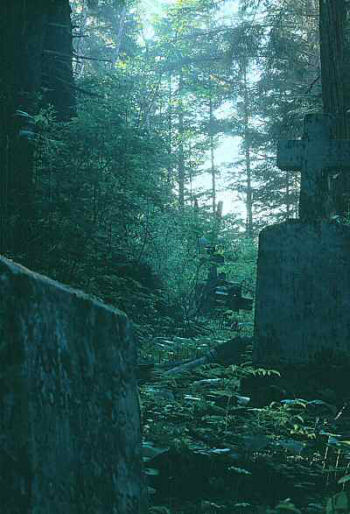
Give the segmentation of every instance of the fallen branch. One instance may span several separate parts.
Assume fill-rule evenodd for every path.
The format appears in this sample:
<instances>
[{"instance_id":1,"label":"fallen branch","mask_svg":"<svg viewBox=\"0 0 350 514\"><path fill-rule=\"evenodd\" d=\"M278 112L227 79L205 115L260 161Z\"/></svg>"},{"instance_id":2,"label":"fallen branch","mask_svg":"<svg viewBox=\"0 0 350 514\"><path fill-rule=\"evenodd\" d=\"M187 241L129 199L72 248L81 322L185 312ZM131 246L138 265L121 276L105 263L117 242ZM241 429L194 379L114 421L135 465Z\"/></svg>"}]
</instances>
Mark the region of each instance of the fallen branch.
<instances>
[{"instance_id":1,"label":"fallen branch","mask_svg":"<svg viewBox=\"0 0 350 514\"><path fill-rule=\"evenodd\" d=\"M67 54L63 52L46 49L44 49L43 52L45 54L54 56L63 57L68 59L85 60L97 61L104 62L112 63L114 62L110 59L98 58L96 57L84 56L73 53L71 54Z\"/></svg>"},{"instance_id":2,"label":"fallen branch","mask_svg":"<svg viewBox=\"0 0 350 514\"><path fill-rule=\"evenodd\" d=\"M217 346L209 351L203 356L196 359L178 363L175 363L175 366L168 370L163 372L164 368L173 365L174 363L169 362L158 366L153 363L140 364L138 367L138 377L144 379L151 378L154 372L157 373L166 378L181 374L190 371L195 368L205 364L214 363L218 363L227 366L233 364L239 364L242 360L242 355L247 348L248 345L253 342L253 337L241 337L239 336Z\"/></svg>"},{"instance_id":3,"label":"fallen branch","mask_svg":"<svg viewBox=\"0 0 350 514\"><path fill-rule=\"evenodd\" d=\"M163 376L170 376L183 373L207 363L219 363L224 365L237 364L240 362L241 355L246 349L248 344L252 341L253 337L241 337L239 336L228 341L214 348L202 357L171 369L164 373Z\"/></svg>"}]
</instances>

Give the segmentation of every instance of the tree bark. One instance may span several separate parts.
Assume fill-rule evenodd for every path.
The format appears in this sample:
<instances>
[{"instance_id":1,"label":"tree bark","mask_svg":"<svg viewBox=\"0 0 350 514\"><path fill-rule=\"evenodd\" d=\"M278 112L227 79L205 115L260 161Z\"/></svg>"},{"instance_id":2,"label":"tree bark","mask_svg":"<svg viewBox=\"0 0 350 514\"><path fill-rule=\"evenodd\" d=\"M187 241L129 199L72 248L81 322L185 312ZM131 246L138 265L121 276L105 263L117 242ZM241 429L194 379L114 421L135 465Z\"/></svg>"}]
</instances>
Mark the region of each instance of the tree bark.
<instances>
[{"instance_id":1,"label":"tree bark","mask_svg":"<svg viewBox=\"0 0 350 514\"><path fill-rule=\"evenodd\" d=\"M72 42L72 25L70 16L71 12L70 6L68 0L55 0L52 2L47 2L47 20L43 52L42 67L42 86L45 91L44 99L46 104L53 105L57 113L58 120L63 121L67 121L75 114L76 106L75 102L74 85L72 62L73 49Z\"/></svg>"},{"instance_id":2,"label":"tree bark","mask_svg":"<svg viewBox=\"0 0 350 514\"><path fill-rule=\"evenodd\" d=\"M244 142L245 156L246 178L246 233L247 237L252 238L253 236L253 205L252 182L251 156L249 126L250 118L249 99L248 90L247 69L247 65L246 61L243 65L243 76L244 98Z\"/></svg>"},{"instance_id":3,"label":"tree bark","mask_svg":"<svg viewBox=\"0 0 350 514\"><path fill-rule=\"evenodd\" d=\"M167 129L168 133L167 140L168 155L169 161L167 169L167 181L169 186L171 186L173 179L173 167L172 163L173 141L173 111L172 104L173 100L172 85L172 76L169 72L168 85L168 98L167 121Z\"/></svg>"},{"instance_id":4,"label":"tree bark","mask_svg":"<svg viewBox=\"0 0 350 514\"><path fill-rule=\"evenodd\" d=\"M178 121L179 125L178 129L179 135L178 161L178 181L179 193L178 195L180 208L183 209L185 202L185 167L184 144L184 116L182 99L181 97L183 89L183 75L181 69L179 80L179 92Z\"/></svg>"},{"instance_id":5,"label":"tree bark","mask_svg":"<svg viewBox=\"0 0 350 514\"><path fill-rule=\"evenodd\" d=\"M0 252L22 260L33 249L31 243L35 227L33 175L33 140L35 128L31 116L36 113L42 103L42 95L45 102L51 102L57 111L58 119L69 119L74 112L73 78L71 58L72 54L69 0L38 0L29 3L24 0L2 0L0 8L0 192ZM67 54L66 58L50 58L45 54L45 50L51 50Z\"/></svg>"},{"instance_id":6,"label":"tree bark","mask_svg":"<svg viewBox=\"0 0 350 514\"><path fill-rule=\"evenodd\" d=\"M213 216L216 212L216 172L215 165L214 142L214 116L213 111L212 88L212 84L210 76L209 79L209 129L210 151L211 172L212 184L212 206Z\"/></svg>"},{"instance_id":7,"label":"tree bark","mask_svg":"<svg viewBox=\"0 0 350 514\"><path fill-rule=\"evenodd\" d=\"M348 120L346 111L350 108L350 90L349 86L350 74L350 48L346 36L346 24L347 10L345 0L320 0L320 22L319 26L320 36L321 73L322 83L322 98L325 113L331 113L336 119L335 138L348 138L350 133ZM337 178L333 183L332 190L335 212L340 215L348 215L350 198L350 178L348 173L340 172Z\"/></svg>"}]
</instances>

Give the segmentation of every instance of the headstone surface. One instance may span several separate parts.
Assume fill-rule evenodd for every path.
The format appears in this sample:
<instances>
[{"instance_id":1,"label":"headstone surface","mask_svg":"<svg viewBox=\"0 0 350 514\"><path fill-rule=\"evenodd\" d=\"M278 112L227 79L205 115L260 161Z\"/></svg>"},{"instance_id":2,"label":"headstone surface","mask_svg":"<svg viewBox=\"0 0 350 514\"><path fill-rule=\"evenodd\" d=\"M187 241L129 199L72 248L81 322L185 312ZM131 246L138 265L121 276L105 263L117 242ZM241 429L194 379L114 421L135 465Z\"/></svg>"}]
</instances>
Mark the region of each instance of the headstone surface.
<instances>
[{"instance_id":1,"label":"headstone surface","mask_svg":"<svg viewBox=\"0 0 350 514\"><path fill-rule=\"evenodd\" d=\"M330 211L329 203L330 199L327 174L331 171L342 169L350 169L350 140L336 140L332 139L334 120L331 115L319 114L310 114L305 117L303 140L280 140L278 146L277 164L279 169L301 171L301 183L299 207L299 216L302 221L324 220L329 217Z\"/></svg>"},{"instance_id":2,"label":"headstone surface","mask_svg":"<svg viewBox=\"0 0 350 514\"><path fill-rule=\"evenodd\" d=\"M33 273L4 259L0 260L0 511L9 514L136 514L140 513L141 477L140 449L141 445L139 414L135 374L136 364L136 350L126 315L121 312L92 300L88 296Z\"/></svg>"},{"instance_id":3,"label":"headstone surface","mask_svg":"<svg viewBox=\"0 0 350 514\"><path fill-rule=\"evenodd\" d=\"M254 359L256 363L270 365L277 364L308 363L325 351L350 355L350 227L326 222L305 223L295 220L290 221L269 227L261 232L259 242L258 267L255 321L255 338Z\"/></svg>"}]
</instances>

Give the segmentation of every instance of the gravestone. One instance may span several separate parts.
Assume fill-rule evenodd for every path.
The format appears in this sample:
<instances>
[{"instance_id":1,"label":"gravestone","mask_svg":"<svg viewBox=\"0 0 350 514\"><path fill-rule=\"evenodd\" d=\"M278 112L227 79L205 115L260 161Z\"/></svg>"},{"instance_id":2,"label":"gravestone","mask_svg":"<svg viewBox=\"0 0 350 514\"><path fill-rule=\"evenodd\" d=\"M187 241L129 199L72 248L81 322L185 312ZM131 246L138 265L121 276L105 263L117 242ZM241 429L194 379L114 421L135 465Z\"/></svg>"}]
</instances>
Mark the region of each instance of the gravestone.
<instances>
[{"instance_id":1,"label":"gravestone","mask_svg":"<svg viewBox=\"0 0 350 514\"><path fill-rule=\"evenodd\" d=\"M219 275L215 291L215 295L216 305L220 307L225 307L235 312L239 312L240 310L251 311L253 306L253 299L244 297L242 295L242 291L243 283L227 281L226 278L221 278Z\"/></svg>"},{"instance_id":2,"label":"gravestone","mask_svg":"<svg viewBox=\"0 0 350 514\"><path fill-rule=\"evenodd\" d=\"M237 312L244 310L248 311L252 310L253 304L253 299L242 297L242 284L228 281L226 279L226 274L218 271L218 267L225 263L225 257L216 251L216 245L210 245L207 239L203 235L198 242L200 253L206 252L210 257L210 265L206 284L200 284L197 288L197 301L200 312L206 314L216 308L225 308ZM202 262L205 262L205 258Z\"/></svg>"},{"instance_id":3,"label":"gravestone","mask_svg":"<svg viewBox=\"0 0 350 514\"><path fill-rule=\"evenodd\" d=\"M266 228L260 233L259 244L255 320L254 362L261 365L309 363L322 355L341 354L350 354L350 227L327 221L327 192L326 188L327 174L330 170L350 168L350 141L331 139L331 123L329 117L320 115L308 115L305 120L304 138L299 141L283 141L279 143L278 164L282 169L301 170L300 220L291 220Z\"/></svg>"},{"instance_id":4,"label":"gravestone","mask_svg":"<svg viewBox=\"0 0 350 514\"><path fill-rule=\"evenodd\" d=\"M279 141L278 149L277 164L281 170L301 171L301 182L299 206L299 216L302 221L314 221L326 219L329 215L328 206L329 201L328 182L328 173L333 170L350 168L350 142L346 140L331 140L334 123L332 116L321 114L310 114L305 117L303 140L283 140Z\"/></svg>"},{"instance_id":5,"label":"gravestone","mask_svg":"<svg viewBox=\"0 0 350 514\"><path fill-rule=\"evenodd\" d=\"M5 259L0 260L0 511L9 514L79 514L97 513L138 514L141 510L141 443L139 413L135 374L136 364L136 348L127 318L122 312L96 301L81 293L34 273Z\"/></svg>"}]
</instances>

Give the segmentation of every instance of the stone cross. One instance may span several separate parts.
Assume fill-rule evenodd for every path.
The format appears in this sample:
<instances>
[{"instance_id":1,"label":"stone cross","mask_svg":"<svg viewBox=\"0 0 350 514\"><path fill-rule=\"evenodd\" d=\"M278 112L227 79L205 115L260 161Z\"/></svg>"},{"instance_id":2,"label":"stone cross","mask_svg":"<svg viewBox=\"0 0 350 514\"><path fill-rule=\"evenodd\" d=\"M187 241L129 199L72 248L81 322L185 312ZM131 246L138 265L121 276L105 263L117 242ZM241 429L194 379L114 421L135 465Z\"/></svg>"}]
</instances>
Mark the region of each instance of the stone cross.
<instances>
[{"instance_id":1,"label":"stone cross","mask_svg":"<svg viewBox=\"0 0 350 514\"><path fill-rule=\"evenodd\" d=\"M218 280L218 284L215 288L215 299L219 306L225 306L234 311L237 312L240 310L252 311L253 300L242 296L242 284L238 283L223 281Z\"/></svg>"},{"instance_id":2,"label":"stone cross","mask_svg":"<svg viewBox=\"0 0 350 514\"><path fill-rule=\"evenodd\" d=\"M288 170L301 171L301 184L299 206L299 216L302 221L316 221L328 217L327 204L329 197L327 172L338 169L350 169L350 140L337 140L331 139L333 124L333 119L330 115L320 114L310 114L305 117L303 140L279 140L277 164L281 170Z\"/></svg>"}]
</instances>

